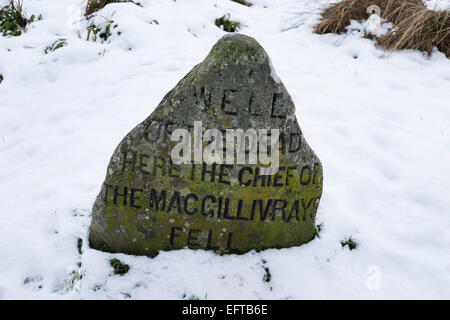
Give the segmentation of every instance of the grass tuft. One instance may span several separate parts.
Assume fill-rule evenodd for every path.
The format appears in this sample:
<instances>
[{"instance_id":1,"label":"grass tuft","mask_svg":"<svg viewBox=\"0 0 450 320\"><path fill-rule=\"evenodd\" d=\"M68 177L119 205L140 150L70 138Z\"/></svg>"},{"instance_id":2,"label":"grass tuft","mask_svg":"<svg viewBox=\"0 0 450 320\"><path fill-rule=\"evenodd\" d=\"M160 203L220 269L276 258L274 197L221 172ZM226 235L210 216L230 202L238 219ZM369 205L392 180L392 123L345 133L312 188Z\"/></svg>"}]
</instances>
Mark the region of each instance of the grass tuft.
<instances>
[{"instance_id":1,"label":"grass tuft","mask_svg":"<svg viewBox=\"0 0 450 320\"><path fill-rule=\"evenodd\" d=\"M114 21L110 19L108 19L104 17L106 19L106 23L98 26L94 24L92 24L88 27L87 40L88 42L92 37L93 41L97 41L97 36L101 39L102 43L108 40L112 35L112 31L118 27L118 24L114 23ZM117 35L121 35L121 31L117 31Z\"/></svg>"},{"instance_id":2,"label":"grass tuft","mask_svg":"<svg viewBox=\"0 0 450 320\"><path fill-rule=\"evenodd\" d=\"M67 45L67 40L63 38L56 40L53 44L45 48L44 53L47 54L54 51Z\"/></svg>"},{"instance_id":3,"label":"grass tuft","mask_svg":"<svg viewBox=\"0 0 450 320\"><path fill-rule=\"evenodd\" d=\"M83 240L82 238L78 238L77 241L77 246L79 254L82 254L83 252L82 250Z\"/></svg>"},{"instance_id":4,"label":"grass tuft","mask_svg":"<svg viewBox=\"0 0 450 320\"><path fill-rule=\"evenodd\" d=\"M215 21L215 25L223 30L227 32L235 32L239 29L241 25L239 21L234 21L230 20L230 14L228 13L217 19Z\"/></svg>"},{"instance_id":5,"label":"grass tuft","mask_svg":"<svg viewBox=\"0 0 450 320\"><path fill-rule=\"evenodd\" d=\"M269 268L265 266L264 268L265 272L264 276L263 277L263 281L266 282L270 282L271 280L271 274Z\"/></svg>"},{"instance_id":6,"label":"grass tuft","mask_svg":"<svg viewBox=\"0 0 450 320\"><path fill-rule=\"evenodd\" d=\"M267 265L267 261L264 259L261 260L261 261L263 265L263 267L265 271L265 273L263 277L263 281L266 282L270 282L271 280L272 275L271 275L269 267Z\"/></svg>"},{"instance_id":7,"label":"grass tuft","mask_svg":"<svg viewBox=\"0 0 450 320\"><path fill-rule=\"evenodd\" d=\"M320 234L323 229L324 222L323 224L323 222L321 223L317 225L316 225L314 234L315 236L316 237L320 239Z\"/></svg>"},{"instance_id":8,"label":"grass tuft","mask_svg":"<svg viewBox=\"0 0 450 320\"><path fill-rule=\"evenodd\" d=\"M346 32L346 27L350 25L350 19L361 21L368 18L367 8L371 5L376 5L380 7L381 11L381 18L385 19L393 24L393 28L379 38L374 37L377 43L382 46L391 51L402 49L414 49L431 54L434 45L450 59L450 10L438 11L430 10L425 6L421 0L343 0L326 7L322 13L322 19L315 27L313 32L320 34L329 33L341 34Z\"/></svg>"},{"instance_id":9,"label":"grass tuft","mask_svg":"<svg viewBox=\"0 0 450 320\"><path fill-rule=\"evenodd\" d=\"M110 260L110 265L112 266L114 270L114 274L122 275L127 273L128 272L130 268L129 265L122 263L119 259L115 258L114 258Z\"/></svg>"},{"instance_id":10,"label":"grass tuft","mask_svg":"<svg viewBox=\"0 0 450 320\"><path fill-rule=\"evenodd\" d=\"M349 250L353 250L357 248L359 244L359 243L352 238L352 236L348 237L350 238L345 238L345 239L341 241L341 245L343 249L346 246L350 247L349 248Z\"/></svg>"},{"instance_id":11,"label":"grass tuft","mask_svg":"<svg viewBox=\"0 0 450 320\"><path fill-rule=\"evenodd\" d=\"M29 18L26 17L23 7L23 1L19 0L10 0L9 4L4 6L5 7L0 8L0 33L4 36L19 36L26 31L27 25L35 21L35 15L33 15ZM38 20L42 20L42 16L40 14Z\"/></svg>"},{"instance_id":12,"label":"grass tuft","mask_svg":"<svg viewBox=\"0 0 450 320\"><path fill-rule=\"evenodd\" d=\"M414 49L426 52L430 56L434 45L450 59L450 10L442 11L437 11L429 10L421 5L407 4L404 5L398 8L398 14L399 18L394 24L394 28L378 39L377 43L392 51L400 49Z\"/></svg>"}]
</instances>

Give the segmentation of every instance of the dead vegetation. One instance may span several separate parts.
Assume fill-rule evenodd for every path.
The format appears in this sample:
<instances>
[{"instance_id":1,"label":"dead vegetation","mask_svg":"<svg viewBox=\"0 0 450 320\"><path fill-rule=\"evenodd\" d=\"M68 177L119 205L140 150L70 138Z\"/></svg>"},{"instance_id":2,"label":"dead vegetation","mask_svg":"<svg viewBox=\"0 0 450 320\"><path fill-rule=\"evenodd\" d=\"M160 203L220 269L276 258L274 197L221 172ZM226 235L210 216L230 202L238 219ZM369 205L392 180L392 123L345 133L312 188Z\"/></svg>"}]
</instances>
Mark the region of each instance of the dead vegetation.
<instances>
[{"instance_id":1,"label":"dead vegetation","mask_svg":"<svg viewBox=\"0 0 450 320\"><path fill-rule=\"evenodd\" d=\"M94 13L103 8L107 5L113 3L119 3L130 2L140 6L142 5L138 2L137 2L130 0L87 0L87 3L84 14L86 18L88 18Z\"/></svg>"},{"instance_id":2,"label":"dead vegetation","mask_svg":"<svg viewBox=\"0 0 450 320\"><path fill-rule=\"evenodd\" d=\"M242 5L248 6L248 7L252 6L252 3L249 2L245 0L232 0L232 1Z\"/></svg>"},{"instance_id":3,"label":"dead vegetation","mask_svg":"<svg viewBox=\"0 0 450 320\"><path fill-rule=\"evenodd\" d=\"M421 0L344 0L327 7L322 13L322 20L314 27L314 32L319 34L330 33L340 34L346 32L346 27L350 25L350 19L360 21L368 18L367 8L371 5L376 5L380 7L381 11L381 18L385 19L393 24L393 28L379 38L375 38L377 43L391 51L399 49L414 49L426 52L430 55L434 45L450 59L450 10L440 11L428 10Z\"/></svg>"}]
</instances>

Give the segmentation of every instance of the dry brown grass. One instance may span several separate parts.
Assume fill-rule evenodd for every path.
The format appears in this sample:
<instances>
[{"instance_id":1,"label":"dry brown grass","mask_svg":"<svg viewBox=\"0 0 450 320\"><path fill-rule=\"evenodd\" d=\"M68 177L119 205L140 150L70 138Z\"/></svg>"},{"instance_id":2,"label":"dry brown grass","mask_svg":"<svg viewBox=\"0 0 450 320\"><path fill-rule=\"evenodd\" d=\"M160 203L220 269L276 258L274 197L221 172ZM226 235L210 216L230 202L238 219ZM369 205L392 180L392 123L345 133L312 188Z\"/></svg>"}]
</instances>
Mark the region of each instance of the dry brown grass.
<instances>
[{"instance_id":1,"label":"dry brown grass","mask_svg":"<svg viewBox=\"0 0 450 320\"><path fill-rule=\"evenodd\" d=\"M350 23L350 19L357 20L367 19L369 15L366 12L368 6L374 4L379 6L381 10L381 17L393 23L394 27L388 32L380 38L376 39L377 43L385 47L389 50L406 49L416 49L430 54L434 45L450 59L450 11L433 11L426 8L421 0L344 0L326 8L322 14L322 21L315 26L314 32L319 34L330 33L334 33L338 34L346 32L346 28Z\"/></svg>"}]
</instances>

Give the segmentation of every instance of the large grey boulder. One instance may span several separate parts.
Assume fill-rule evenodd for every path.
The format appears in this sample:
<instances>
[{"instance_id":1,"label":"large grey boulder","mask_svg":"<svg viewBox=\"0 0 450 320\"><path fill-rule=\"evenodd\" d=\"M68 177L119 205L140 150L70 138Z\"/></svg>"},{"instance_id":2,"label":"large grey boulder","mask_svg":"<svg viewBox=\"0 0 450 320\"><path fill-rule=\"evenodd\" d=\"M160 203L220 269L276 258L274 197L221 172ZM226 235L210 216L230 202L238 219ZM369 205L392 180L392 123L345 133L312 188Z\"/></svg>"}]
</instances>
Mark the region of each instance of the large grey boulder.
<instances>
[{"instance_id":1,"label":"large grey boulder","mask_svg":"<svg viewBox=\"0 0 450 320\"><path fill-rule=\"evenodd\" d=\"M90 228L90 247L111 252L153 256L160 250L170 250L184 248L213 250L219 253L243 253L253 249L280 248L300 245L313 239L315 235L315 218L321 195L323 178L321 162L305 141L295 115L295 106L288 92L277 76L265 51L255 39L244 35L235 34L225 36L216 43L204 61L193 68L164 98L151 115L127 134L112 155L104 182L93 207L93 216ZM280 129L279 171L273 175L263 175L261 164L174 164L171 158L171 150L177 143L171 141L171 134L175 129L186 128L191 132L195 121L202 121L203 129L216 128L224 132L228 129Z\"/></svg>"}]
</instances>

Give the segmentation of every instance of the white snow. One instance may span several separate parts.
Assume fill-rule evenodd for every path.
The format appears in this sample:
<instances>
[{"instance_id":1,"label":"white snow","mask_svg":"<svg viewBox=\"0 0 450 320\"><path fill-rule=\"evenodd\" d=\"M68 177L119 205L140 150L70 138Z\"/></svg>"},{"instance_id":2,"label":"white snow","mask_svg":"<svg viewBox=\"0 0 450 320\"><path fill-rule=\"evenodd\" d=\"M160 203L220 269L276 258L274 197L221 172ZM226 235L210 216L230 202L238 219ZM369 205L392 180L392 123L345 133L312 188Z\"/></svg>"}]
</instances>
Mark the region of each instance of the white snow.
<instances>
[{"instance_id":1,"label":"white snow","mask_svg":"<svg viewBox=\"0 0 450 320\"><path fill-rule=\"evenodd\" d=\"M366 33L367 33L380 37L384 35L386 33L393 27L393 23L382 21L385 19L382 19L379 15L375 14L371 14L367 20L365 21L364 25Z\"/></svg>"},{"instance_id":2,"label":"white snow","mask_svg":"<svg viewBox=\"0 0 450 320\"><path fill-rule=\"evenodd\" d=\"M273 80L277 83L281 83L281 80L276 72L276 71L269 57L270 74Z\"/></svg>"},{"instance_id":3,"label":"white snow","mask_svg":"<svg viewBox=\"0 0 450 320\"><path fill-rule=\"evenodd\" d=\"M450 10L450 0L424 0L424 2L429 9L434 10Z\"/></svg>"},{"instance_id":4,"label":"white snow","mask_svg":"<svg viewBox=\"0 0 450 320\"><path fill-rule=\"evenodd\" d=\"M227 0L141 0L143 8L128 3L108 5L95 19L113 19L118 25L110 43L86 41L86 22L81 20L80 0L24 0L27 13L42 13L44 20L33 23L28 32L19 37L0 37L0 71L5 77L0 89L0 299L153 299L198 297L202 299L397 298L450 298L450 61L436 49L431 57L412 50L389 53L375 47L372 41L353 34L316 36L310 31L319 17L319 8L308 0L287 0L283 1L253 0L254 6L249 8ZM318 222L325 222L321 238L299 247L240 255L219 256L210 252L185 250L162 253L155 258L105 253L87 248L91 207L103 181L111 154L124 135L151 113L163 97L191 68L205 57L214 43L226 33L214 25L214 19L226 13L246 26L240 32L254 37L266 48L279 75L294 100L298 119L306 139L321 159L324 166L324 191L318 214ZM113 256L128 264L132 269L123 276L114 275L108 262ZM47 55L42 51L60 37L67 39L68 45ZM353 252L341 247L340 241L350 236L360 243ZM270 283L264 282L263 258L272 276ZM83 238L83 255L78 253L77 240Z\"/></svg>"}]
</instances>

